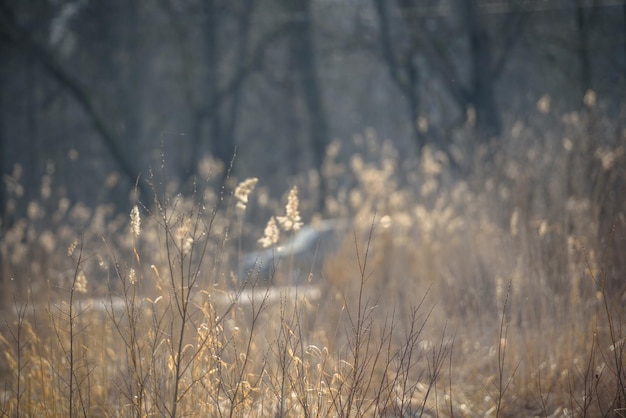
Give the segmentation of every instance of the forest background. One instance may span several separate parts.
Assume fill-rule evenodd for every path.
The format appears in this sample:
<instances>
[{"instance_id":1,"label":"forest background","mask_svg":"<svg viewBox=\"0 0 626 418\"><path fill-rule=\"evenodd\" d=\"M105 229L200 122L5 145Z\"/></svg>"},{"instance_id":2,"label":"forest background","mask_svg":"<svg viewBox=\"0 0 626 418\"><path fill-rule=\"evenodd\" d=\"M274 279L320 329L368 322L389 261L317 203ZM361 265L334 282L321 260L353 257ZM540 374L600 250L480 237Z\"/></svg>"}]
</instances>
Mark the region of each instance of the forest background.
<instances>
[{"instance_id":1,"label":"forest background","mask_svg":"<svg viewBox=\"0 0 626 418\"><path fill-rule=\"evenodd\" d=\"M1 42L0 173L10 177L16 163L22 167L23 197L5 213L4 225L25 214L27 202L38 196L42 179L53 171L55 183L63 185L63 196L92 206L110 201L127 210L129 190L166 154L168 177L184 184L202 172L202 160L209 155L226 167L237 153L232 173L236 178L260 177L272 196L283 194L300 174L322 170L328 146L335 140L342 145L342 161L354 153L352 137L372 128L380 140L390 140L397 151L398 166L407 173L414 169L426 144L445 153L458 177L464 177L476 167L469 156L482 145L494 143L492 154L510 148L506 138L535 121L540 99L546 112L560 116L582 109L585 93L593 91L604 116L612 121L623 120L626 77L626 6L616 1L584 0L560 1L333 1L329 0L267 1L26 1L2 1ZM557 129L555 122L544 117L543 136ZM6 208L9 199L5 186L0 195L0 207ZM138 183L142 199L151 196L143 180ZM327 210L321 197L315 210ZM317 192L325 194L323 177Z\"/></svg>"},{"instance_id":2,"label":"forest background","mask_svg":"<svg viewBox=\"0 0 626 418\"><path fill-rule=\"evenodd\" d=\"M621 0L113 0L0 0L0 282L4 321L0 341L9 361L1 369L0 413L78 415L195 413L200 398L203 410L223 415L256 409L259 415L383 415L481 415L622 416L626 403L625 340L626 128L626 3ZM258 278L281 255L284 269L271 278L276 285L311 285L315 295L295 300L292 313L286 295L249 307L235 288L268 284ZM328 230L338 235L296 255L302 241ZM224 308L218 294L231 295L234 304ZM87 308L74 310L74 294Z\"/></svg>"}]
</instances>

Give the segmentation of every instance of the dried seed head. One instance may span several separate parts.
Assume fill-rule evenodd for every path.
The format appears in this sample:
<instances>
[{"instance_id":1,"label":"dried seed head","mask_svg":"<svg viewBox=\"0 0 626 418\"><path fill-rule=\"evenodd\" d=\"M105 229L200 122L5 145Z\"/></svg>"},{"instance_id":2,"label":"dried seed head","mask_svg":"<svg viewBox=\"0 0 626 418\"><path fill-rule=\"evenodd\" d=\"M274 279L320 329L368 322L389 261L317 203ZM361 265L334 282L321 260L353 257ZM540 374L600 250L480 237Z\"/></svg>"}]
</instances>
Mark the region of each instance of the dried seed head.
<instances>
[{"instance_id":1,"label":"dried seed head","mask_svg":"<svg viewBox=\"0 0 626 418\"><path fill-rule=\"evenodd\" d=\"M80 270L76 278L74 285L74 290L80 293L86 293L87 291L87 281L86 276L83 270Z\"/></svg>"},{"instance_id":2,"label":"dried seed head","mask_svg":"<svg viewBox=\"0 0 626 418\"><path fill-rule=\"evenodd\" d=\"M264 237L258 240L263 248L268 248L277 243L280 237L280 232L274 217L271 217L268 222L265 228L264 233Z\"/></svg>"},{"instance_id":3,"label":"dried seed head","mask_svg":"<svg viewBox=\"0 0 626 418\"><path fill-rule=\"evenodd\" d=\"M67 254L68 256L72 256L78 244L78 241L76 240L74 240L70 245L67 250Z\"/></svg>"},{"instance_id":4,"label":"dried seed head","mask_svg":"<svg viewBox=\"0 0 626 418\"><path fill-rule=\"evenodd\" d=\"M280 216L276 218L281 227L286 231L291 231L289 230L297 231L301 228L303 224L300 217L298 207L299 206L298 189L295 185L290 191L288 197L288 202L286 206L286 216Z\"/></svg>"},{"instance_id":5,"label":"dried seed head","mask_svg":"<svg viewBox=\"0 0 626 418\"><path fill-rule=\"evenodd\" d=\"M258 178L248 178L240 183L236 188L234 194L235 197L238 201L236 206L240 211L245 211L248 201L248 195L252 192L258 181Z\"/></svg>"},{"instance_id":6,"label":"dried seed head","mask_svg":"<svg viewBox=\"0 0 626 418\"><path fill-rule=\"evenodd\" d=\"M138 207L136 204L131 211L130 216L131 222L130 227L131 225L131 231L135 237L139 236L141 232L141 221Z\"/></svg>"}]
</instances>

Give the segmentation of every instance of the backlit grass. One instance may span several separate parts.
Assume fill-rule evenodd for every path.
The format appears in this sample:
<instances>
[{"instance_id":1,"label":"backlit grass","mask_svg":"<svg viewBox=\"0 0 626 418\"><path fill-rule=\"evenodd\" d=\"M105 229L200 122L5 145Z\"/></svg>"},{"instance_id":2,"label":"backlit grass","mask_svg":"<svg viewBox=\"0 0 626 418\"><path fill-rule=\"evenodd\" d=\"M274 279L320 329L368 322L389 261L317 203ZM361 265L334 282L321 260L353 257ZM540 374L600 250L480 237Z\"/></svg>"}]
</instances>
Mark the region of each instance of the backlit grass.
<instances>
[{"instance_id":1,"label":"backlit grass","mask_svg":"<svg viewBox=\"0 0 626 418\"><path fill-rule=\"evenodd\" d=\"M12 416L622 416L626 396L624 365L624 168L623 134L612 140L605 119L593 110L553 118L542 110L531 125L515 124L493 153L487 148L472 149L462 138L453 139L451 154L460 157L454 169L444 153L428 147L418 165L401 167L391 142L379 141L372 129L355 137L349 152L332 143L324 169L329 191L325 218L337 220L334 238L306 248L302 242L303 225L315 226L321 217L314 214L315 175L299 177L280 202L269 198L261 177L223 186L201 181L185 197L163 178L151 177L153 200L133 203L128 215L108 206L93 208L71 203L47 190L39 201L25 202L26 216L5 227L2 243L3 310L0 414ZM9 182L13 208L20 202L19 167ZM277 256L271 259L251 251L264 249Z\"/></svg>"}]
</instances>

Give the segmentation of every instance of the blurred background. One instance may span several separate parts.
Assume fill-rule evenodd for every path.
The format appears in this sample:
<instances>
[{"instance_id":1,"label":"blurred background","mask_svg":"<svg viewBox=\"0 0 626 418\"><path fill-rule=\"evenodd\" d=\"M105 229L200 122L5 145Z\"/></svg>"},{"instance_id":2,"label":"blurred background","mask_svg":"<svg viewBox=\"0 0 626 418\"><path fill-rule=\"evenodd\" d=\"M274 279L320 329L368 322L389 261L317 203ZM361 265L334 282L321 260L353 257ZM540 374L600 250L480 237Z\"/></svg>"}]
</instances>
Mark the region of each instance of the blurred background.
<instances>
[{"instance_id":1,"label":"blurred background","mask_svg":"<svg viewBox=\"0 0 626 418\"><path fill-rule=\"evenodd\" d=\"M585 94L611 121L624 120L626 89L626 3L620 0L427 0L91 0L1 0L0 5L0 170L10 186L18 174L23 193L4 218L20 217L26 210L27 202L41 194L44 182L58 184L64 197L91 206L112 201L126 211L139 174L145 180L150 167L159 167L164 152L168 178L187 185L190 179L217 173L235 157L232 177L258 176L273 196L288 189L295 174L320 171L330 142L341 143L341 155L350 155L353 136L369 128L380 140L389 139L394 145L399 166L411 171L426 145L441 151L461 177L476 168L468 152L488 143L493 156L508 146L505 137L539 111L561 115L583 108ZM0 189L0 208L7 208L7 187ZM151 193L143 180L138 189L145 201ZM324 179L317 181L320 197L326 192ZM621 137L620 124L610 140ZM324 199L318 198L319 210L324 210Z\"/></svg>"},{"instance_id":2,"label":"blurred background","mask_svg":"<svg viewBox=\"0 0 626 418\"><path fill-rule=\"evenodd\" d=\"M0 307L18 311L18 302L62 300L76 291L97 299L124 295L126 306L134 306L135 290L148 301L186 294L210 295L260 278L276 285L311 284L320 295L303 327L319 347L345 347L348 340L329 332L329 324L349 324L343 307L361 299L361 285L367 280L366 300L382 302L375 313L399 319L397 325L415 326L414 304L432 300L438 308L427 315L436 342L447 328L458 337L450 367L456 400L474 408L456 416L490 415L496 410L486 392L503 381L504 345L509 369L519 377L505 402L515 416L611 416L624 409L626 394L624 312L626 301L626 0L0 0ZM59 351L53 372L63 400L67 351ZM129 213L135 206L142 233L131 233ZM51 315L54 344L61 342L57 317ZM124 348L99 357L124 362ZM119 402L119 388L105 385L109 394ZM39 348L28 365L43 364ZM269 310L268 323L278 325L276 310ZM170 351L160 360L165 367L177 352ZM281 221L296 223L304 223L298 232ZM154 381L164 381L157 368Z\"/></svg>"}]
</instances>

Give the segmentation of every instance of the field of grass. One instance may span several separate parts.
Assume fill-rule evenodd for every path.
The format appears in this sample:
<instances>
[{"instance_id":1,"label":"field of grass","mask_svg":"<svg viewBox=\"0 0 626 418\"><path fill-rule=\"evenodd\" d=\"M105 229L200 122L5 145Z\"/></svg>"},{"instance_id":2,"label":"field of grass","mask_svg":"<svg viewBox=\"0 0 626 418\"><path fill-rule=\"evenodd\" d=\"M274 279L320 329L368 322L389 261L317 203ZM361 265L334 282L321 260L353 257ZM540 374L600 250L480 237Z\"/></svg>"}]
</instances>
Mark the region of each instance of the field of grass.
<instances>
[{"instance_id":1,"label":"field of grass","mask_svg":"<svg viewBox=\"0 0 626 418\"><path fill-rule=\"evenodd\" d=\"M591 107L584 113L555 117L540 113L535 124L515 123L495 153L457 141L450 151L470 170L453 169L445 154L430 148L414 166L398 166L397 152L371 130L354 137L349 154L337 144L330 146L323 174L329 186L326 217L342 221L331 250L317 247L303 255L288 251L302 224L314 225L315 174L300 177L280 202L269 199L261 179L215 185L210 178L185 195L157 175L150 178L155 200L137 203L128 216L108 206L92 208L56 196L51 178L42 180L41 200L27 202L27 216L6 227L1 244L3 315L0 337L0 416L68 417L221 416L325 417L330 416L517 416L626 416L624 249L626 164L624 132L616 131ZM264 247L282 255L275 263L241 268L244 255ZM8 181L13 207L20 202L19 170Z\"/></svg>"}]
</instances>

